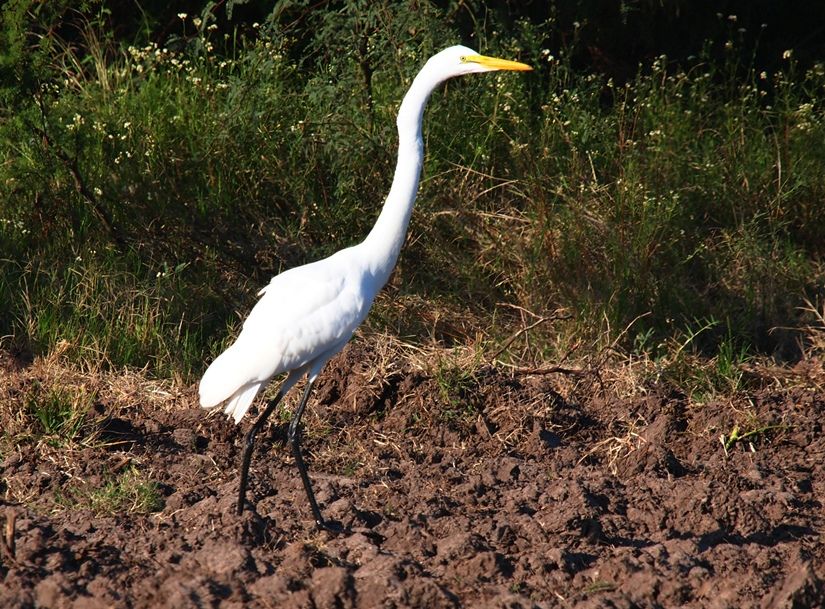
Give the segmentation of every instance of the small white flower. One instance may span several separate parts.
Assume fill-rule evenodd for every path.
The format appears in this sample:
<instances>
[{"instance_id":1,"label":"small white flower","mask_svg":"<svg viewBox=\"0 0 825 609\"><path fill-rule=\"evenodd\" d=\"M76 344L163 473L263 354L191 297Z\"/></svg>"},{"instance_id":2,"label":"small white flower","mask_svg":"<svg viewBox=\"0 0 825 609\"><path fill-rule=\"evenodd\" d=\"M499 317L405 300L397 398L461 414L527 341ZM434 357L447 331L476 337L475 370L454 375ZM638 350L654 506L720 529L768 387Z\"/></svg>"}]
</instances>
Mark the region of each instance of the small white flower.
<instances>
[{"instance_id":1,"label":"small white flower","mask_svg":"<svg viewBox=\"0 0 825 609\"><path fill-rule=\"evenodd\" d=\"M186 18L188 17L187 13L183 12L177 14L178 18L179 18L182 20L188 19Z\"/></svg>"},{"instance_id":2,"label":"small white flower","mask_svg":"<svg viewBox=\"0 0 825 609\"><path fill-rule=\"evenodd\" d=\"M790 49L783 51L782 58L785 59L790 59L792 55L792 50Z\"/></svg>"}]
</instances>

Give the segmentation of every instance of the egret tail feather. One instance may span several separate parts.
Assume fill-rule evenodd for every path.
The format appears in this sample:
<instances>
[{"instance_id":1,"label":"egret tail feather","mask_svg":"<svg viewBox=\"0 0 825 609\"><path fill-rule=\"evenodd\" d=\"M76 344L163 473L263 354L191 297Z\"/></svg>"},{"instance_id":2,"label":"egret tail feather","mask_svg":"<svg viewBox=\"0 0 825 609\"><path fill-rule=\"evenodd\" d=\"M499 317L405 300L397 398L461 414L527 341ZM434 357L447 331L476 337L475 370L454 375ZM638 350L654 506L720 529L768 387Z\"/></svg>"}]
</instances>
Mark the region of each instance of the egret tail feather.
<instances>
[{"instance_id":1,"label":"egret tail feather","mask_svg":"<svg viewBox=\"0 0 825 609\"><path fill-rule=\"evenodd\" d=\"M250 379L239 359L239 353L233 346L220 355L209 367L205 373L199 385L199 392L201 407L207 409L214 408L228 400L224 411L238 422L247 411L252 402L266 381L257 379Z\"/></svg>"},{"instance_id":2,"label":"egret tail feather","mask_svg":"<svg viewBox=\"0 0 825 609\"><path fill-rule=\"evenodd\" d=\"M223 412L233 418L235 423L239 423L247 411L262 387L264 383L254 383L243 387L236 392L228 402Z\"/></svg>"}]
</instances>

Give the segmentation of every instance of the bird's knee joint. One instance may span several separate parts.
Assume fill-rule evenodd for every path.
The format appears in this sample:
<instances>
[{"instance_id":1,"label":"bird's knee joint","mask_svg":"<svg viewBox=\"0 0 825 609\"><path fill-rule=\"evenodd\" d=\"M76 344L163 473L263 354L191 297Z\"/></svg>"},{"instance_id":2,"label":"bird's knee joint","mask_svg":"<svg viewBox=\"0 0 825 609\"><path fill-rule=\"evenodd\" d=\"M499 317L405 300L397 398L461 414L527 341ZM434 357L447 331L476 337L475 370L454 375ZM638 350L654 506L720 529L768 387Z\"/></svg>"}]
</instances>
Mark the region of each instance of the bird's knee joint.
<instances>
[{"instance_id":1,"label":"bird's knee joint","mask_svg":"<svg viewBox=\"0 0 825 609\"><path fill-rule=\"evenodd\" d=\"M294 430L290 429L287 436L287 440L289 444L294 446L298 443L299 433L298 435L297 430Z\"/></svg>"}]
</instances>

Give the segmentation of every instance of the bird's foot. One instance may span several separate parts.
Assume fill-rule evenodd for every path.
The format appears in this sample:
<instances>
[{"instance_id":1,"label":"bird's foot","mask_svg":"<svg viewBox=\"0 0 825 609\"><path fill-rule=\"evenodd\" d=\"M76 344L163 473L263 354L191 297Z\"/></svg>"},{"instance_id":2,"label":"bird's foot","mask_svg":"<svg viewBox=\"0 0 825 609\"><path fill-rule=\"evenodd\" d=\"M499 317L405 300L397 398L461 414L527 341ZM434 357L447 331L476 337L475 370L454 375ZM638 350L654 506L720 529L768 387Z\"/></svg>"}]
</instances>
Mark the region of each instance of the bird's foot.
<instances>
[{"instance_id":1,"label":"bird's foot","mask_svg":"<svg viewBox=\"0 0 825 609\"><path fill-rule=\"evenodd\" d=\"M340 522L333 520L328 520L316 519L316 524L319 529L324 530L330 533L335 534L340 534L346 531L345 527Z\"/></svg>"}]
</instances>

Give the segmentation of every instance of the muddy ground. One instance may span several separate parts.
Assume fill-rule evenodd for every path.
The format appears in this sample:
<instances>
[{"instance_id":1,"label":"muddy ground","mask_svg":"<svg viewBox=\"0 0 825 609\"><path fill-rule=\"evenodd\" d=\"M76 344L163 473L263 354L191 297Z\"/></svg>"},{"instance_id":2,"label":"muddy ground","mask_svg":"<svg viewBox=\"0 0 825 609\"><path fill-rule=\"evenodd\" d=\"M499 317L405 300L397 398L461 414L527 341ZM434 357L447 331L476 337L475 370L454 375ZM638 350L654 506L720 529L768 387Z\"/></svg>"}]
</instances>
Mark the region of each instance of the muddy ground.
<instances>
[{"instance_id":1,"label":"muddy ground","mask_svg":"<svg viewBox=\"0 0 825 609\"><path fill-rule=\"evenodd\" d=\"M77 441L69 448L22 436L2 454L0 607L97 608L372 608L690 607L715 608L796 608L825 606L825 547L822 536L825 493L825 389L813 378L821 378L822 363L808 362L787 373L793 380L749 390L736 398L696 405L676 390L653 383L627 390L595 378L569 378L557 373L519 374L483 366L470 376L446 368L434 375L402 362L391 368L375 348L356 342L329 364L307 412L304 445L321 510L346 528L340 535L315 530L298 473L284 444L287 417L282 413L259 439L245 514L235 514L240 446L251 417L237 427L222 416L207 416L197 408L194 387L113 380L63 371L60 382L82 386L94 396ZM99 487L130 467L155 483L159 502L147 510L125 508L113 515L79 499L82 486ZM24 421L13 407L48 380L51 368L42 362L21 362L7 355L0 359L0 394L8 427Z\"/></svg>"}]
</instances>

